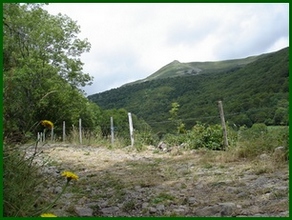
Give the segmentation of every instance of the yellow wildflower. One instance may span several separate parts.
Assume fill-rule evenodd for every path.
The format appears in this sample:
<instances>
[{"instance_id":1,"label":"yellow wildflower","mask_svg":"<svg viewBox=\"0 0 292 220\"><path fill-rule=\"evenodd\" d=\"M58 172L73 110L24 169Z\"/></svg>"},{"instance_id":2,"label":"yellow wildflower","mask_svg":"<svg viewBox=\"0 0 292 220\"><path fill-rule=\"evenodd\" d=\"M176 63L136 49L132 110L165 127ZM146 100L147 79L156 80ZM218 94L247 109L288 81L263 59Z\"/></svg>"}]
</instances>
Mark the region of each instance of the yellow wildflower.
<instances>
[{"instance_id":1,"label":"yellow wildflower","mask_svg":"<svg viewBox=\"0 0 292 220\"><path fill-rule=\"evenodd\" d=\"M57 216L51 213L44 213L40 215L42 216L40 217L57 217Z\"/></svg>"},{"instance_id":2,"label":"yellow wildflower","mask_svg":"<svg viewBox=\"0 0 292 220\"><path fill-rule=\"evenodd\" d=\"M44 127L49 127L47 128L52 129L54 126L52 122L48 120L42 120L41 123Z\"/></svg>"},{"instance_id":3,"label":"yellow wildflower","mask_svg":"<svg viewBox=\"0 0 292 220\"><path fill-rule=\"evenodd\" d=\"M79 177L75 174L69 171L65 171L62 173L62 177L63 176L67 178L67 181L68 183L71 179L78 180Z\"/></svg>"}]
</instances>

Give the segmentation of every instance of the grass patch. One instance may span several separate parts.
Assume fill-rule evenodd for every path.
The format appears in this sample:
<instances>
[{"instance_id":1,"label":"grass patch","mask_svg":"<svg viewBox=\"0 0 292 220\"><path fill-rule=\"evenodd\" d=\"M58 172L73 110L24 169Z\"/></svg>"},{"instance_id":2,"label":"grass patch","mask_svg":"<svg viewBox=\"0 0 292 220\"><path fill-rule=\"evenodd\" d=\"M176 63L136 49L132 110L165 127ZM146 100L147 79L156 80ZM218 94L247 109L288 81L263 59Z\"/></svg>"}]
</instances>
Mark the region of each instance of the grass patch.
<instances>
[{"instance_id":1,"label":"grass patch","mask_svg":"<svg viewBox=\"0 0 292 220\"><path fill-rule=\"evenodd\" d=\"M172 195L168 193L164 192L160 192L157 196L153 197L150 201L151 204L159 204L161 203L166 204L176 199L175 198L173 195Z\"/></svg>"}]
</instances>

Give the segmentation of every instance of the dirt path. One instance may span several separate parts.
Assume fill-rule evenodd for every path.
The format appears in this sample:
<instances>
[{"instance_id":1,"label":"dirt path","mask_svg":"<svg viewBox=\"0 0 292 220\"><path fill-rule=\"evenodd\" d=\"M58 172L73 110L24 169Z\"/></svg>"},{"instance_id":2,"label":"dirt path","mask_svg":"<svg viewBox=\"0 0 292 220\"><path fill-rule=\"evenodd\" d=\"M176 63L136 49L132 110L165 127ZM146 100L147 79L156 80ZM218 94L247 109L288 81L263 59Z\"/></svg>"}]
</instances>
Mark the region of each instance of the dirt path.
<instances>
[{"instance_id":1,"label":"dirt path","mask_svg":"<svg viewBox=\"0 0 292 220\"><path fill-rule=\"evenodd\" d=\"M65 181L60 176L60 172L67 170L74 172L79 176L79 180L69 186L55 208L51 211L60 216L289 216L288 193L288 164L275 167L268 158L264 158L252 162L242 161L227 161L222 152L183 151L166 153L160 152L154 147L148 147L146 151L137 152L129 147L127 148L110 150L103 147L75 146L59 144L40 146L40 160L48 160L48 164L43 172L53 176L56 180L48 185L48 192L52 195L60 192ZM31 152L34 147L29 147Z\"/></svg>"}]
</instances>

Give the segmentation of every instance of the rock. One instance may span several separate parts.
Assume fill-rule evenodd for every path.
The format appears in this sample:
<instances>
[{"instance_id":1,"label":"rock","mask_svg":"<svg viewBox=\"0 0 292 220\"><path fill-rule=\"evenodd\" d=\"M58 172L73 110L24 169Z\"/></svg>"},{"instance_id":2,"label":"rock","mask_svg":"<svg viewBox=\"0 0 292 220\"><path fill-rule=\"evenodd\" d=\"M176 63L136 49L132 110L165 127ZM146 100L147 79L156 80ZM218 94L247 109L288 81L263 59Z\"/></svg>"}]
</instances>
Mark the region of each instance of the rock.
<instances>
[{"instance_id":1,"label":"rock","mask_svg":"<svg viewBox=\"0 0 292 220\"><path fill-rule=\"evenodd\" d=\"M266 177L262 176L261 176L260 177L256 179L253 185L255 187L261 187L268 182L268 179Z\"/></svg>"},{"instance_id":2,"label":"rock","mask_svg":"<svg viewBox=\"0 0 292 220\"><path fill-rule=\"evenodd\" d=\"M282 217L289 217L289 211L287 211L279 213L279 215L277 216Z\"/></svg>"},{"instance_id":3,"label":"rock","mask_svg":"<svg viewBox=\"0 0 292 220\"><path fill-rule=\"evenodd\" d=\"M235 193L239 190L235 187L227 186L229 187L226 187L225 191L228 193Z\"/></svg>"},{"instance_id":4,"label":"rock","mask_svg":"<svg viewBox=\"0 0 292 220\"><path fill-rule=\"evenodd\" d=\"M284 153L286 148L283 146L278 146L280 147L275 148L274 152L276 153L277 152Z\"/></svg>"},{"instance_id":5,"label":"rock","mask_svg":"<svg viewBox=\"0 0 292 220\"><path fill-rule=\"evenodd\" d=\"M243 191L237 194L238 199L239 198L247 197L249 195L244 191Z\"/></svg>"},{"instance_id":6,"label":"rock","mask_svg":"<svg viewBox=\"0 0 292 220\"><path fill-rule=\"evenodd\" d=\"M103 208L102 207L101 212L106 215L113 216L119 211L119 208L115 206L113 207L109 207Z\"/></svg>"},{"instance_id":7,"label":"rock","mask_svg":"<svg viewBox=\"0 0 292 220\"><path fill-rule=\"evenodd\" d=\"M156 213L157 211L157 209L153 207L150 207L149 209L149 213L152 214Z\"/></svg>"},{"instance_id":8,"label":"rock","mask_svg":"<svg viewBox=\"0 0 292 220\"><path fill-rule=\"evenodd\" d=\"M210 206L201 208L201 207L196 209L195 211L195 215L198 216L203 217L220 216L220 206L218 205L213 205L215 206Z\"/></svg>"},{"instance_id":9,"label":"rock","mask_svg":"<svg viewBox=\"0 0 292 220\"><path fill-rule=\"evenodd\" d=\"M158 204L156 207L157 210L160 211L164 211L165 210L165 206L162 204Z\"/></svg>"},{"instance_id":10,"label":"rock","mask_svg":"<svg viewBox=\"0 0 292 220\"><path fill-rule=\"evenodd\" d=\"M225 202L227 203L219 203L220 209L221 207L220 215L223 216L232 216L232 215L234 212L236 208L236 205L235 204L230 202Z\"/></svg>"},{"instance_id":11,"label":"rock","mask_svg":"<svg viewBox=\"0 0 292 220\"><path fill-rule=\"evenodd\" d=\"M185 209L181 208L175 208L177 209L173 209L173 213L174 212L178 215L183 215L185 213Z\"/></svg>"},{"instance_id":12,"label":"rock","mask_svg":"<svg viewBox=\"0 0 292 220\"><path fill-rule=\"evenodd\" d=\"M275 159L280 161L281 160L285 159L286 155L286 148L284 146L280 146L276 148L275 149L273 155Z\"/></svg>"},{"instance_id":13,"label":"rock","mask_svg":"<svg viewBox=\"0 0 292 220\"><path fill-rule=\"evenodd\" d=\"M195 197L191 197L188 199L188 203L191 205L197 204L198 203L196 198Z\"/></svg>"},{"instance_id":14,"label":"rock","mask_svg":"<svg viewBox=\"0 0 292 220\"><path fill-rule=\"evenodd\" d=\"M55 187L53 190L53 193L58 194L62 192L62 187L58 186L59 187Z\"/></svg>"},{"instance_id":15,"label":"rock","mask_svg":"<svg viewBox=\"0 0 292 220\"><path fill-rule=\"evenodd\" d=\"M142 209L144 209L148 207L149 203L145 202L142 204Z\"/></svg>"},{"instance_id":16,"label":"rock","mask_svg":"<svg viewBox=\"0 0 292 220\"><path fill-rule=\"evenodd\" d=\"M75 212L76 212L78 216L83 217L89 217L93 216L93 210L91 208L85 207L75 207Z\"/></svg>"},{"instance_id":17,"label":"rock","mask_svg":"<svg viewBox=\"0 0 292 220\"><path fill-rule=\"evenodd\" d=\"M261 154L259 157L260 160L265 161L269 160L270 158L271 157L266 154Z\"/></svg>"},{"instance_id":18,"label":"rock","mask_svg":"<svg viewBox=\"0 0 292 220\"><path fill-rule=\"evenodd\" d=\"M166 152L168 149L167 143L166 145L164 142L160 142L157 147L159 149L163 151L164 152Z\"/></svg>"}]
</instances>

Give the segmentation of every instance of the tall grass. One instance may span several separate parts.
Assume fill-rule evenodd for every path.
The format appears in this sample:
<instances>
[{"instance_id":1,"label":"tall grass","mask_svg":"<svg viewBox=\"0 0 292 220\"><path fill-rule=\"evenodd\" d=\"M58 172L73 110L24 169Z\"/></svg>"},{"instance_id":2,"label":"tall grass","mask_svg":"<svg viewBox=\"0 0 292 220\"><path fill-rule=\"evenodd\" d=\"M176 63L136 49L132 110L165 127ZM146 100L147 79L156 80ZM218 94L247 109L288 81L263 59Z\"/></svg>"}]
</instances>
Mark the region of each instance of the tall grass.
<instances>
[{"instance_id":1,"label":"tall grass","mask_svg":"<svg viewBox=\"0 0 292 220\"><path fill-rule=\"evenodd\" d=\"M285 160L289 159L288 158L289 148L289 126L282 126L270 128L263 124L255 124L250 128L248 129L244 127L241 128L238 133L238 141L236 144L236 149L238 157L248 158L252 159L260 155L265 153L271 155L273 155L277 147L281 146L285 148Z\"/></svg>"},{"instance_id":2,"label":"tall grass","mask_svg":"<svg viewBox=\"0 0 292 220\"><path fill-rule=\"evenodd\" d=\"M40 167L44 165L39 166L35 163L34 159L36 155L35 154L26 158L25 152L24 152L15 147L5 145L3 149L3 212L5 217L10 217L14 216L21 217L28 217L39 216L46 204L43 201L41 188L42 184L46 182L47 178L42 175L40 171Z\"/></svg>"}]
</instances>

